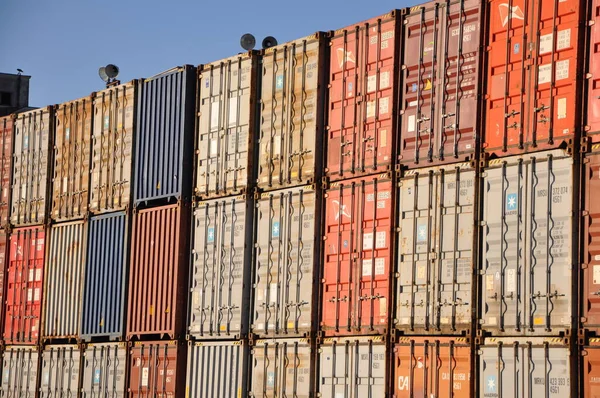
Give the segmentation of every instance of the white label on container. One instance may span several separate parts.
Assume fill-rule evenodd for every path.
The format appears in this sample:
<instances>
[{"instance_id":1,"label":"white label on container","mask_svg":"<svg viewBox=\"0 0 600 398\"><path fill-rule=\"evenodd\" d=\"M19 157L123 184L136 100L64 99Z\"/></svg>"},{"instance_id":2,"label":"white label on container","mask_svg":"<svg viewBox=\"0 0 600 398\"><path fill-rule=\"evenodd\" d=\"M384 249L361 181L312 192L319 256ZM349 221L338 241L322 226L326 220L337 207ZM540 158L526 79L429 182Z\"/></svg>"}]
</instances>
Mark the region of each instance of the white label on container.
<instances>
[{"instance_id":1,"label":"white label on container","mask_svg":"<svg viewBox=\"0 0 600 398\"><path fill-rule=\"evenodd\" d=\"M63 180L63 193L66 193L68 190L68 177L64 177Z\"/></svg>"},{"instance_id":2,"label":"white label on container","mask_svg":"<svg viewBox=\"0 0 600 398\"><path fill-rule=\"evenodd\" d=\"M277 301L277 285L276 283L272 283L271 285L270 283L270 303L276 303Z\"/></svg>"},{"instance_id":3,"label":"white label on container","mask_svg":"<svg viewBox=\"0 0 600 398\"><path fill-rule=\"evenodd\" d=\"M566 30L559 31L557 35L556 48L556 52L570 47L571 29L564 29ZM540 37L539 46L539 53L542 54L551 53L553 44L553 34L549 33Z\"/></svg>"},{"instance_id":4,"label":"white label on container","mask_svg":"<svg viewBox=\"0 0 600 398\"><path fill-rule=\"evenodd\" d=\"M568 78L569 72L569 59L555 62L555 79L560 80ZM543 84L551 82L551 64L546 64L538 67L538 84Z\"/></svg>"},{"instance_id":5,"label":"white label on container","mask_svg":"<svg viewBox=\"0 0 600 398\"><path fill-rule=\"evenodd\" d=\"M363 238L363 250L371 250L373 247L373 234L371 233L364 233Z\"/></svg>"},{"instance_id":6,"label":"white label on container","mask_svg":"<svg viewBox=\"0 0 600 398\"><path fill-rule=\"evenodd\" d=\"M370 118L375 116L375 101L369 101L367 104L367 118Z\"/></svg>"},{"instance_id":7,"label":"white label on container","mask_svg":"<svg viewBox=\"0 0 600 398\"><path fill-rule=\"evenodd\" d=\"M562 119L566 118L567 114L567 102L566 98L559 98L557 102L557 117L558 119Z\"/></svg>"},{"instance_id":8,"label":"white label on container","mask_svg":"<svg viewBox=\"0 0 600 398\"><path fill-rule=\"evenodd\" d=\"M551 32L550 34L546 34L541 36L539 42L539 52L540 54L544 54L552 51L552 45L553 41L552 39L553 35Z\"/></svg>"},{"instance_id":9,"label":"white label on container","mask_svg":"<svg viewBox=\"0 0 600 398\"><path fill-rule=\"evenodd\" d=\"M27 188L27 184L22 184L21 189L21 199L26 199Z\"/></svg>"},{"instance_id":10,"label":"white label on container","mask_svg":"<svg viewBox=\"0 0 600 398\"><path fill-rule=\"evenodd\" d=\"M494 276L492 275L486 275L486 290L490 291L494 289Z\"/></svg>"},{"instance_id":11,"label":"white label on container","mask_svg":"<svg viewBox=\"0 0 600 398\"><path fill-rule=\"evenodd\" d=\"M375 263L375 275L381 275L385 274L385 259L383 258L376 258Z\"/></svg>"},{"instance_id":12,"label":"white label on container","mask_svg":"<svg viewBox=\"0 0 600 398\"><path fill-rule=\"evenodd\" d=\"M410 132L414 132L415 130L416 119L416 115L410 115L408 116L407 127L407 131Z\"/></svg>"},{"instance_id":13,"label":"white label on container","mask_svg":"<svg viewBox=\"0 0 600 398\"><path fill-rule=\"evenodd\" d=\"M367 92L372 92L376 91L377 81L377 75L370 75L372 76L368 76L367 85Z\"/></svg>"},{"instance_id":14,"label":"white label on container","mask_svg":"<svg viewBox=\"0 0 600 398\"><path fill-rule=\"evenodd\" d=\"M384 72L379 74L379 90L384 89L389 87L390 83L389 72ZM377 75L371 75L373 76L368 76L367 89L368 92L373 92L377 91Z\"/></svg>"},{"instance_id":15,"label":"white label on container","mask_svg":"<svg viewBox=\"0 0 600 398\"><path fill-rule=\"evenodd\" d=\"M210 120L210 130L213 130L218 128L220 116L219 112L220 112L220 101L216 101L211 103L211 107L210 111L211 115Z\"/></svg>"},{"instance_id":16,"label":"white label on container","mask_svg":"<svg viewBox=\"0 0 600 398\"><path fill-rule=\"evenodd\" d=\"M30 302L32 301L33 297L33 289L29 288L27 291L27 301Z\"/></svg>"},{"instance_id":17,"label":"white label on container","mask_svg":"<svg viewBox=\"0 0 600 398\"><path fill-rule=\"evenodd\" d=\"M39 301L40 299L40 290L39 288L35 288L34 291L34 301Z\"/></svg>"},{"instance_id":18,"label":"white label on container","mask_svg":"<svg viewBox=\"0 0 600 398\"><path fill-rule=\"evenodd\" d=\"M593 268L593 283L596 284L600 284L600 265L595 265Z\"/></svg>"},{"instance_id":19,"label":"white label on container","mask_svg":"<svg viewBox=\"0 0 600 398\"><path fill-rule=\"evenodd\" d=\"M382 147L382 148L387 146L387 130L385 129L381 129L379 133L379 146Z\"/></svg>"},{"instance_id":20,"label":"white label on container","mask_svg":"<svg viewBox=\"0 0 600 398\"><path fill-rule=\"evenodd\" d=\"M595 255L594 258L595 261L600 261L600 255ZM600 174L599 177L600 179Z\"/></svg>"},{"instance_id":21,"label":"white label on container","mask_svg":"<svg viewBox=\"0 0 600 398\"><path fill-rule=\"evenodd\" d=\"M210 157L216 157L218 154L218 138L216 138L210 140Z\"/></svg>"},{"instance_id":22,"label":"white label on container","mask_svg":"<svg viewBox=\"0 0 600 398\"><path fill-rule=\"evenodd\" d=\"M275 137L275 139L273 141L273 156L279 155L281 152L281 140L278 138L280 137Z\"/></svg>"},{"instance_id":23,"label":"white label on container","mask_svg":"<svg viewBox=\"0 0 600 398\"><path fill-rule=\"evenodd\" d=\"M376 232L376 247L377 249L386 247L386 231Z\"/></svg>"},{"instance_id":24,"label":"white label on container","mask_svg":"<svg viewBox=\"0 0 600 398\"><path fill-rule=\"evenodd\" d=\"M569 59L568 59L556 62L556 80L560 80L568 78L569 74Z\"/></svg>"},{"instance_id":25,"label":"white label on container","mask_svg":"<svg viewBox=\"0 0 600 398\"><path fill-rule=\"evenodd\" d=\"M510 292L515 292L516 290L516 273L514 269L509 269L507 272L507 291Z\"/></svg>"},{"instance_id":26,"label":"white label on container","mask_svg":"<svg viewBox=\"0 0 600 398\"><path fill-rule=\"evenodd\" d=\"M372 260L370 259L363 259L362 262L362 275L363 277L372 275Z\"/></svg>"},{"instance_id":27,"label":"white label on container","mask_svg":"<svg viewBox=\"0 0 600 398\"><path fill-rule=\"evenodd\" d=\"M551 65L549 64L545 64L547 65L542 65L538 67L538 84L542 84L547 83L551 81Z\"/></svg>"},{"instance_id":28,"label":"white label on container","mask_svg":"<svg viewBox=\"0 0 600 398\"><path fill-rule=\"evenodd\" d=\"M149 369L148 367L143 367L142 369L141 386L144 387L148 387Z\"/></svg>"},{"instance_id":29,"label":"white label on container","mask_svg":"<svg viewBox=\"0 0 600 398\"><path fill-rule=\"evenodd\" d=\"M229 103L229 126L235 126L237 123L238 102L238 98L236 95L235 97L231 97Z\"/></svg>"},{"instance_id":30,"label":"white label on container","mask_svg":"<svg viewBox=\"0 0 600 398\"><path fill-rule=\"evenodd\" d=\"M387 97L383 97L385 98L381 98L379 102L379 113L382 114L387 114L389 111L389 98Z\"/></svg>"},{"instance_id":31,"label":"white label on container","mask_svg":"<svg viewBox=\"0 0 600 398\"><path fill-rule=\"evenodd\" d=\"M34 281L35 274L35 270L31 269L29 271L28 281Z\"/></svg>"}]
</instances>

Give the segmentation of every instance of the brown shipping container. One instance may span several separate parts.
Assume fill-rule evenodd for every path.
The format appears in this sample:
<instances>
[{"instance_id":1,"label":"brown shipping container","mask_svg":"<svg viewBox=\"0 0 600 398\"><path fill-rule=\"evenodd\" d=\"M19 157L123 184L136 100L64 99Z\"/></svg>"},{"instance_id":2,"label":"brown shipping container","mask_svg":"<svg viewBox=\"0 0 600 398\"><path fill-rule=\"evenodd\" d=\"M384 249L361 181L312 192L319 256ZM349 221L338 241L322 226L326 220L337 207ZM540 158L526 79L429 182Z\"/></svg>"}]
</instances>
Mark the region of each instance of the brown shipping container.
<instances>
[{"instance_id":1,"label":"brown shipping container","mask_svg":"<svg viewBox=\"0 0 600 398\"><path fill-rule=\"evenodd\" d=\"M430 397L443 398L475 397L472 373L472 368L474 355L469 339L458 337L450 337L432 336L430 337L401 337L393 349L394 391L393 398L426 398Z\"/></svg>"},{"instance_id":2,"label":"brown shipping container","mask_svg":"<svg viewBox=\"0 0 600 398\"><path fill-rule=\"evenodd\" d=\"M4 330L2 328L4 324L5 316L4 317L5 305L5 291L7 280L7 268L9 252L8 253L9 247L9 237L4 230L0 230L0 330Z\"/></svg>"},{"instance_id":3,"label":"brown shipping container","mask_svg":"<svg viewBox=\"0 0 600 398\"><path fill-rule=\"evenodd\" d=\"M590 136L592 142L597 143L600 141L600 49L600 12L593 12L590 19L592 23L589 27L589 33L587 45L588 47L588 63L584 68L587 79L586 83L587 87L587 106L584 110L585 119L584 120L586 124L585 129L587 135ZM591 4L593 9L597 10L600 5L599 0L588 1L583 3Z\"/></svg>"},{"instance_id":4,"label":"brown shipping container","mask_svg":"<svg viewBox=\"0 0 600 398\"><path fill-rule=\"evenodd\" d=\"M14 123L13 116L0 118L0 204L0 226L5 227L9 225L10 196L11 192L12 176L13 144Z\"/></svg>"},{"instance_id":5,"label":"brown shipping container","mask_svg":"<svg viewBox=\"0 0 600 398\"><path fill-rule=\"evenodd\" d=\"M185 394L186 358L186 345L175 341L156 341L152 342L135 342L130 350L130 364L129 385L127 397L132 398L154 397L159 398L183 398Z\"/></svg>"},{"instance_id":6,"label":"brown shipping container","mask_svg":"<svg viewBox=\"0 0 600 398\"><path fill-rule=\"evenodd\" d=\"M583 289L581 315L581 326L589 331L594 335L600 336L600 200L594 199L596 194L600 194L600 153L590 153L583 158L582 183L583 198L582 205L582 234L583 256L581 260L583 272Z\"/></svg>"},{"instance_id":7,"label":"brown shipping container","mask_svg":"<svg viewBox=\"0 0 600 398\"><path fill-rule=\"evenodd\" d=\"M92 97L88 97L58 105L54 108L55 114L54 161L52 188L52 219L58 221L82 218L87 214L88 208L90 173L90 153L92 122Z\"/></svg>"},{"instance_id":8,"label":"brown shipping container","mask_svg":"<svg viewBox=\"0 0 600 398\"><path fill-rule=\"evenodd\" d=\"M126 84L113 87L96 93L93 103L93 115L91 168L90 201L89 208L92 213L97 213L127 209L130 203L132 186L132 166L136 94L138 82L134 80Z\"/></svg>"},{"instance_id":9,"label":"brown shipping container","mask_svg":"<svg viewBox=\"0 0 600 398\"><path fill-rule=\"evenodd\" d=\"M321 177L323 156L322 149L322 142L325 105L327 62L325 58L326 44L324 33L320 33L264 50L262 60L259 167L258 188L268 190L313 183L316 179Z\"/></svg>"},{"instance_id":10,"label":"brown shipping container","mask_svg":"<svg viewBox=\"0 0 600 398\"><path fill-rule=\"evenodd\" d=\"M4 397L25 398L31 398L36 397L39 367L39 352L37 347L33 346L6 346L3 350L2 359L2 377L0 389L0 396Z\"/></svg>"},{"instance_id":11,"label":"brown shipping container","mask_svg":"<svg viewBox=\"0 0 600 398\"><path fill-rule=\"evenodd\" d=\"M81 363L82 352L79 345L47 345L42 351L40 387L40 391L39 398L74 397L78 396L82 368Z\"/></svg>"},{"instance_id":12,"label":"brown shipping container","mask_svg":"<svg viewBox=\"0 0 600 398\"><path fill-rule=\"evenodd\" d=\"M581 375L580 376L582 380L583 388L583 397L588 398L596 398L600 397L600 339L596 338L590 338L586 345L582 347L581 355L583 363Z\"/></svg>"},{"instance_id":13,"label":"brown shipping container","mask_svg":"<svg viewBox=\"0 0 600 398\"><path fill-rule=\"evenodd\" d=\"M172 339L182 336L186 315L188 263L188 242L190 219L189 205L178 204L136 211L133 218L131 256L131 266L129 280L127 327L127 340L144 335L167 336Z\"/></svg>"}]
</instances>

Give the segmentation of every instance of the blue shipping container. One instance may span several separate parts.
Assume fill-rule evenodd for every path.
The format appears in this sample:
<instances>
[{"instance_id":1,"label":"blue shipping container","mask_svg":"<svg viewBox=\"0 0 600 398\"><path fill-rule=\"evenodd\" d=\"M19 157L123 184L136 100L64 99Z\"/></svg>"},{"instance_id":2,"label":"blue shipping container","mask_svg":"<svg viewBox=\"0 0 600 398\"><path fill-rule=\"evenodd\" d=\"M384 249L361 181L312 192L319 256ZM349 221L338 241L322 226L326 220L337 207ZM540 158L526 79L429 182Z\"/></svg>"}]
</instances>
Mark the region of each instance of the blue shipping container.
<instances>
[{"instance_id":1,"label":"blue shipping container","mask_svg":"<svg viewBox=\"0 0 600 398\"><path fill-rule=\"evenodd\" d=\"M124 321L126 278L126 274L128 234L128 219L124 211L91 217L89 221L89 240L85 274L84 297L84 305L82 313L81 338L87 341L100 336L115 340L122 338L124 331Z\"/></svg>"},{"instance_id":2,"label":"blue shipping container","mask_svg":"<svg viewBox=\"0 0 600 398\"><path fill-rule=\"evenodd\" d=\"M158 200L189 200L191 194L193 162L193 139L195 115L196 68L189 65L177 67L153 77L144 80L138 90L137 101L135 152L134 207Z\"/></svg>"}]
</instances>

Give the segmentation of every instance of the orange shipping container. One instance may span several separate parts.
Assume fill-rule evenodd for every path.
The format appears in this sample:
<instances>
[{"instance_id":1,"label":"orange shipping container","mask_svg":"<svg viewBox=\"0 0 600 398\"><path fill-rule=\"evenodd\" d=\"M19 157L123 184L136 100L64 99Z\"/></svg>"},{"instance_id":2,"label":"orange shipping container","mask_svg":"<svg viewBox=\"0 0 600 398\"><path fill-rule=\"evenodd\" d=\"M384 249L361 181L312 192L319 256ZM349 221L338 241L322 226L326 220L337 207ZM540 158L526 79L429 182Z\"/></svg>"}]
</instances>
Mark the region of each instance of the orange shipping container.
<instances>
[{"instance_id":1,"label":"orange shipping container","mask_svg":"<svg viewBox=\"0 0 600 398\"><path fill-rule=\"evenodd\" d=\"M156 341L152 342L135 342L130 351L130 365L128 398L144 398L148 397L161 398L181 398L185 396L184 391L186 371L186 346L176 341Z\"/></svg>"}]
</instances>

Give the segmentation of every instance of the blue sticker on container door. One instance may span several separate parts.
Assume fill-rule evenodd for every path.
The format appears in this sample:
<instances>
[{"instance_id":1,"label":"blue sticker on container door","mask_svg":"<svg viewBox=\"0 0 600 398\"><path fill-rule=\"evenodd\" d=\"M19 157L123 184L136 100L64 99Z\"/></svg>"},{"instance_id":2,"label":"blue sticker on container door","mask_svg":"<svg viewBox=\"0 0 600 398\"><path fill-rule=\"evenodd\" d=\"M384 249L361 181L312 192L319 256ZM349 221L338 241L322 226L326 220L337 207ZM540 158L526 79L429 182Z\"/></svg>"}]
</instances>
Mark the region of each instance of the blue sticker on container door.
<instances>
[{"instance_id":1,"label":"blue sticker on container door","mask_svg":"<svg viewBox=\"0 0 600 398\"><path fill-rule=\"evenodd\" d=\"M26 149L28 148L29 140L29 136L27 135L25 135L24 138L23 146L25 150Z\"/></svg>"},{"instance_id":2,"label":"blue sticker on container door","mask_svg":"<svg viewBox=\"0 0 600 398\"><path fill-rule=\"evenodd\" d=\"M417 241L420 242L427 241L427 226L426 224L422 224L417 226Z\"/></svg>"},{"instance_id":3,"label":"blue sticker on container door","mask_svg":"<svg viewBox=\"0 0 600 398\"><path fill-rule=\"evenodd\" d=\"M511 194L508 194L506 198L506 211L511 211L516 210L518 202L517 194L515 193Z\"/></svg>"},{"instance_id":4,"label":"blue sticker on container door","mask_svg":"<svg viewBox=\"0 0 600 398\"><path fill-rule=\"evenodd\" d=\"M280 75L276 77L276 89L278 89L278 90L283 88L284 80L284 79L283 75Z\"/></svg>"},{"instance_id":5,"label":"blue sticker on container door","mask_svg":"<svg viewBox=\"0 0 600 398\"><path fill-rule=\"evenodd\" d=\"M496 392L496 376L492 375L493 376L489 376L486 381L486 386L485 388L486 392Z\"/></svg>"},{"instance_id":6,"label":"blue sticker on container door","mask_svg":"<svg viewBox=\"0 0 600 398\"><path fill-rule=\"evenodd\" d=\"M411 91L414 92L416 92L418 88L417 84L415 83L413 83L411 87Z\"/></svg>"},{"instance_id":7,"label":"blue sticker on container door","mask_svg":"<svg viewBox=\"0 0 600 398\"><path fill-rule=\"evenodd\" d=\"M214 242L214 229L215 228L211 227L209 229L208 227L207 238L207 242Z\"/></svg>"},{"instance_id":8,"label":"blue sticker on container door","mask_svg":"<svg viewBox=\"0 0 600 398\"><path fill-rule=\"evenodd\" d=\"M514 46L514 54L518 54L520 51L520 43L516 43Z\"/></svg>"},{"instance_id":9,"label":"blue sticker on container door","mask_svg":"<svg viewBox=\"0 0 600 398\"><path fill-rule=\"evenodd\" d=\"M352 92L353 86L353 85L350 81L348 84L348 92Z\"/></svg>"},{"instance_id":10,"label":"blue sticker on container door","mask_svg":"<svg viewBox=\"0 0 600 398\"><path fill-rule=\"evenodd\" d=\"M109 116L105 116L104 119L104 129L109 129Z\"/></svg>"},{"instance_id":11,"label":"blue sticker on container door","mask_svg":"<svg viewBox=\"0 0 600 398\"><path fill-rule=\"evenodd\" d=\"M205 79L205 88L209 88L210 83L210 79L206 78L208 79Z\"/></svg>"},{"instance_id":12,"label":"blue sticker on container door","mask_svg":"<svg viewBox=\"0 0 600 398\"><path fill-rule=\"evenodd\" d=\"M70 136L70 129L68 126L65 130L65 140L69 140Z\"/></svg>"},{"instance_id":13,"label":"blue sticker on container door","mask_svg":"<svg viewBox=\"0 0 600 398\"><path fill-rule=\"evenodd\" d=\"M10 369L8 368L7 367L4 371L3 378L3 383L6 384L9 382Z\"/></svg>"},{"instance_id":14,"label":"blue sticker on container door","mask_svg":"<svg viewBox=\"0 0 600 398\"><path fill-rule=\"evenodd\" d=\"M97 369L94 371L94 375L93 382L95 384L100 384L101 369Z\"/></svg>"},{"instance_id":15,"label":"blue sticker on container door","mask_svg":"<svg viewBox=\"0 0 600 398\"><path fill-rule=\"evenodd\" d=\"M274 372L268 372L267 375L267 387L274 387L275 381L275 377Z\"/></svg>"},{"instance_id":16,"label":"blue sticker on container door","mask_svg":"<svg viewBox=\"0 0 600 398\"><path fill-rule=\"evenodd\" d=\"M279 238L280 232L280 225L278 221L272 223L272 237L275 238Z\"/></svg>"}]
</instances>

